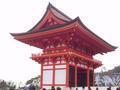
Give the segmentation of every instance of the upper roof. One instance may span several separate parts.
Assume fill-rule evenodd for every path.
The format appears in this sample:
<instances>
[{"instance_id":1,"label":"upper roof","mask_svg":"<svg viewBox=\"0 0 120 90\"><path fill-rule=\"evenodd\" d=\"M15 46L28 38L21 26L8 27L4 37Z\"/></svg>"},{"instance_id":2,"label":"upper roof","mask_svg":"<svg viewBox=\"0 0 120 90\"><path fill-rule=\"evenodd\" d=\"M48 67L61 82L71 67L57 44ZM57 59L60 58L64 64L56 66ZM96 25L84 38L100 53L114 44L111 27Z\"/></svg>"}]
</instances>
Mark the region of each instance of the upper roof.
<instances>
[{"instance_id":1,"label":"upper roof","mask_svg":"<svg viewBox=\"0 0 120 90\"><path fill-rule=\"evenodd\" d=\"M70 27L74 27L76 26L80 29L79 31L83 33L92 39L93 38L95 38L97 42L100 42L104 44L105 46L110 48L110 52L111 51L115 49L116 49L116 47L111 45L111 44L108 43L104 40L98 36L86 27L82 22L79 17L78 17L74 19L73 20L59 10L49 3L49 4L45 13L41 20L31 29L29 31L22 33L11 33L12 37L13 35L15 39L19 40L25 38L23 39L27 38L31 38L36 35L37 36L41 36L41 37L47 33L52 33L52 31L57 32L58 32L62 29L66 27L66 28Z\"/></svg>"},{"instance_id":2,"label":"upper roof","mask_svg":"<svg viewBox=\"0 0 120 90\"><path fill-rule=\"evenodd\" d=\"M63 20L67 21L71 21L72 19L68 16L66 15L62 12L56 8L51 4L49 2L48 9L50 9L53 13L54 15Z\"/></svg>"},{"instance_id":3,"label":"upper roof","mask_svg":"<svg viewBox=\"0 0 120 90\"><path fill-rule=\"evenodd\" d=\"M56 8L51 4L49 2L49 4L45 13L41 20L30 30L27 32L33 32L38 31L38 29L46 28L50 28L49 27L63 24L72 20L72 19ZM50 23L53 23L53 25L50 25ZM49 26L48 24L49 22Z\"/></svg>"}]
</instances>

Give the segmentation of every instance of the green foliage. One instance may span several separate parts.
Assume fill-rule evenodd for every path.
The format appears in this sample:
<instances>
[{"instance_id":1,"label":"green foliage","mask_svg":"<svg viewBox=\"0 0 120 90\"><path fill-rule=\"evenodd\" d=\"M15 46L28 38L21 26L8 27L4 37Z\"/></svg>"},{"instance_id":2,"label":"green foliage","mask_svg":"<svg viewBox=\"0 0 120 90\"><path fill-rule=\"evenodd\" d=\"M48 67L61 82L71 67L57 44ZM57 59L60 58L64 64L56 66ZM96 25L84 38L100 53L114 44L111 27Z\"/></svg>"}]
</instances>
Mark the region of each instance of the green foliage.
<instances>
[{"instance_id":1,"label":"green foliage","mask_svg":"<svg viewBox=\"0 0 120 90\"><path fill-rule=\"evenodd\" d=\"M13 81L12 83L11 81L9 82L3 81L5 80L0 80L0 89L3 90L9 90L7 89L11 90L15 90L16 86Z\"/></svg>"},{"instance_id":2,"label":"green foliage","mask_svg":"<svg viewBox=\"0 0 120 90\"><path fill-rule=\"evenodd\" d=\"M36 77L32 78L26 82L26 85L30 84L35 80L40 78L40 75L39 75Z\"/></svg>"}]
</instances>

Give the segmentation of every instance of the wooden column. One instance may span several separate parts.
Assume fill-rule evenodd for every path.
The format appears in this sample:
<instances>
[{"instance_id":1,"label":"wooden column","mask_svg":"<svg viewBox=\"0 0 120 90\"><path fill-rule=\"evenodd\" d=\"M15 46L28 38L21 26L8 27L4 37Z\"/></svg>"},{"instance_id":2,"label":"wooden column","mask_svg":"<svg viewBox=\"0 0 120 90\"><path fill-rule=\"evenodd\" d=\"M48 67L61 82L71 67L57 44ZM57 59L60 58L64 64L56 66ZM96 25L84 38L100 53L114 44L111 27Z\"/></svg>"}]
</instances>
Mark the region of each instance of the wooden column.
<instances>
[{"instance_id":1,"label":"wooden column","mask_svg":"<svg viewBox=\"0 0 120 90\"><path fill-rule=\"evenodd\" d=\"M88 65L87 72L87 84L88 90L91 88L89 88L90 86L90 72L89 67Z\"/></svg>"},{"instance_id":2,"label":"wooden column","mask_svg":"<svg viewBox=\"0 0 120 90\"><path fill-rule=\"evenodd\" d=\"M69 62L67 62L66 65L66 87L69 87ZM66 59L66 61L67 61L67 60Z\"/></svg>"},{"instance_id":3,"label":"wooden column","mask_svg":"<svg viewBox=\"0 0 120 90\"><path fill-rule=\"evenodd\" d=\"M53 79L52 83L54 87L55 85L55 59L53 58L52 57L53 61L53 78L52 81Z\"/></svg>"},{"instance_id":4,"label":"wooden column","mask_svg":"<svg viewBox=\"0 0 120 90\"><path fill-rule=\"evenodd\" d=\"M77 64L75 64L75 87L77 87Z\"/></svg>"},{"instance_id":5,"label":"wooden column","mask_svg":"<svg viewBox=\"0 0 120 90\"><path fill-rule=\"evenodd\" d=\"M43 89L43 64L41 62L41 70L40 83L40 88Z\"/></svg>"}]
</instances>

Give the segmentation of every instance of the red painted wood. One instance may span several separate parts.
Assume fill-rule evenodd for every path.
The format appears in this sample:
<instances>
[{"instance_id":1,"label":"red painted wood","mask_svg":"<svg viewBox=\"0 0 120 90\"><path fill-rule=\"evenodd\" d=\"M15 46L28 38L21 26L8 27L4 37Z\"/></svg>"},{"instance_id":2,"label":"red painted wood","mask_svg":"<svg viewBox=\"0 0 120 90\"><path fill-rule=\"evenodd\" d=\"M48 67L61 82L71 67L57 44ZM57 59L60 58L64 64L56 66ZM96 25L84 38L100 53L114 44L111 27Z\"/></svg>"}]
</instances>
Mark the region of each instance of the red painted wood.
<instances>
[{"instance_id":1,"label":"red painted wood","mask_svg":"<svg viewBox=\"0 0 120 90\"><path fill-rule=\"evenodd\" d=\"M56 57L54 56L58 57L57 56L69 55L76 56L78 58L80 58L82 62L84 60L86 62L92 63L99 66L101 65L101 62L98 61L93 59L94 58L90 58L85 55L81 54L82 53L77 52L74 50L68 49L70 50L65 51L67 52L55 53L50 54L39 56L40 55L37 56L36 54L36 58L38 61L37 57L42 58L51 56L52 57ZM81 58L82 58L83 59L81 59ZM41 58L41 60L42 60L42 59Z\"/></svg>"},{"instance_id":2,"label":"red painted wood","mask_svg":"<svg viewBox=\"0 0 120 90\"><path fill-rule=\"evenodd\" d=\"M69 63L67 61L66 68L66 87L69 87Z\"/></svg>"},{"instance_id":3,"label":"red painted wood","mask_svg":"<svg viewBox=\"0 0 120 90\"><path fill-rule=\"evenodd\" d=\"M45 70L63 70L67 68L55 68L53 69L42 69Z\"/></svg>"},{"instance_id":4,"label":"red painted wood","mask_svg":"<svg viewBox=\"0 0 120 90\"><path fill-rule=\"evenodd\" d=\"M95 37L96 37L89 33L89 36L87 30L81 30L81 27L77 21L76 22L74 22L75 23L75 25L68 25L68 26L71 26L69 28L70 29L71 27L75 27L77 24L80 30L78 30L80 32L80 34L82 33L82 35L87 35L87 37L90 37L90 38L87 38L87 39L90 39L86 41L90 41L90 42L93 42L93 44L99 43L97 44L97 47L98 45L101 45L103 49L104 48L104 50L106 50L111 47L100 40L101 40ZM21 38L23 40L24 37L21 36L19 37L19 36L16 36L16 39L18 39ZM49 31L46 31L45 33L47 33L47 32L51 33L52 36L51 29L50 32ZM42 33L42 35L38 35L43 37L43 34L44 32L42 32L40 34ZM59 30L54 30L54 31L52 31L53 32L59 31L60 29ZM35 33L35 37L38 33L37 34ZM29 37L31 34L29 34ZM24 36L27 36L27 35L24 35ZM96 42L96 43L94 43L94 42ZM47 36L47 35L44 35ZM91 38L92 37L92 39ZM93 38L94 37L94 39ZM95 39L97 39L95 40ZM93 42L93 41L95 41ZM101 43L103 43L101 44ZM102 45L102 44L104 44ZM100 46L99 47L100 48ZM73 23L72 23L73 24ZM66 26L67 27L67 26ZM66 28L65 28L66 29ZM85 38L86 39L86 38ZM98 41L99 41L99 42ZM109 49L110 50L110 49Z\"/></svg>"},{"instance_id":5,"label":"red painted wood","mask_svg":"<svg viewBox=\"0 0 120 90\"><path fill-rule=\"evenodd\" d=\"M53 83L52 81L54 87L55 83L55 59L53 59Z\"/></svg>"},{"instance_id":6,"label":"red painted wood","mask_svg":"<svg viewBox=\"0 0 120 90\"><path fill-rule=\"evenodd\" d=\"M114 50L115 48L110 45L93 33L88 29L84 26L79 18L77 18L73 20L70 19L60 12L55 9L56 11L59 15L55 16L56 15L49 6L45 14L39 23L29 32L18 34L12 34L14 37L16 39L27 44L43 49L43 53L41 54L35 55L35 54L31 57L32 59L40 64L41 64L41 77L40 84L41 88L43 88L43 70L51 70L53 71L52 82L51 84L44 84L49 86L49 85L53 86L62 85L68 87L69 87L69 66L74 66L75 68L75 85L77 88L77 69L84 69L87 73L87 85L89 88L90 84L90 70L93 70L93 73L94 73L94 69L102 65L103 64L99 61L93 59L93 55L97 54L98 53L105 53ZM66 71L66 84L55 84L55 70L63 70L65 69ZM56 58L58 57L63 57L67 58L64 60L60 60L59 64L55 62L57 61ZM56 68L54 67L58 65L66 65L66 68ZM58 17L61 15L62 15L70 20L61 20L64 18ZM53 69L51 68L44 69L43 66L53 66ZM76 62L79 64L84 66L78 66L74 63ZM72 62L75 64L70 64L70 62ZM94 75L93 76L93 82L94 80ZM42 31L40 33L40 30L44 30ZM65 61L63 64L62 61ZM86 64L89 63L89 66ZM53 47L50 46L52 45Z\"/></svg>"},{"instance_id":7,"label":"red painted wood","mask_svg":"<svg viewBox=\"0 0 120 90\"><path fill-rule=\"evenodd\" d=\"M41 64L41 73L40 84L41 90L43 87L43 64Z\"/></svg>"},{"instance_id":8,"label":"red painted wood","mask_svg":"<svg viewBox=\"0 0 120 90\"><path fill-rule=\"evenodd\" d=\"M56 21L56 22L60 24L64 24L65 22L55 17L53 13L50 11L48 11L48 13L45 17L42 23L39 23L42 25L38 25L38 29L37 30L40 28L41 28L45 25L47 20L52 19ZM51 22L50 20L49 22Z\"/></svg>"},{"instance_id":9,"label":"red painted wood","mask_svg":"<svg viewBox=\"0 0 120 90\"><path fill-rule=\"evenodd\" d=\"M54 64L57 65L66 65L66 63L61 63L63 64ZM53 64L49 64L47 65L42 65L45 66L53 66Z\"/></svg>"}]
</instances>

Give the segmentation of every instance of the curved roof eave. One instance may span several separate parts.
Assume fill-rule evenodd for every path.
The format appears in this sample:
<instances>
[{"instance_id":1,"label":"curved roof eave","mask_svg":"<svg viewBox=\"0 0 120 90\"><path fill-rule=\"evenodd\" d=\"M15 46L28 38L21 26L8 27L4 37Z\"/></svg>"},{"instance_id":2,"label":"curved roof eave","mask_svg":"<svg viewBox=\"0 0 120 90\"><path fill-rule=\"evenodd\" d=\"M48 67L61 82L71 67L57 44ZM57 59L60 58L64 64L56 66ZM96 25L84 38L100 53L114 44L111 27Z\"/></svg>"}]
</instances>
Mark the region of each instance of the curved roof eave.
<instances>
[{"instance_id":1,"label":"curved roof eave","mask_svg":"<svg viewBox=\"0 0 120 90\"><path fill-rule=\"evenodd\" d=\"M100 37L94 33L89 29L85 26L79 17L78 17L73 20L67 23L61 25L51 26L52 27L42 29L36 32L32 32L18 33L11 33L11 35L15 37L16 36L20 36L30 34L38 33L42 32L49 31L59 28L65 27L72 24L73 23L77 22L77 24L81 26L86 30L92 35L99 39L101 41L105 43L103 44L106 44L112 48L114 50L118 47L113 46L104 40Z\"/></svg>"},{"instance_id":2,"label":"curved roof eave","mask_svg":"<svg viewBox=\"0 0 120 90\"><path fill-rule=\"evenodd\" d=\"M80 25L82 26L89 32L101 40L105 43L107 44L114 49L119 48L110 44L100 37L94 33L88 28L86 26L78 16L77 19Z\"/></svg>"}]
</instances>

